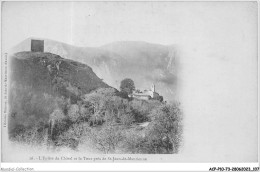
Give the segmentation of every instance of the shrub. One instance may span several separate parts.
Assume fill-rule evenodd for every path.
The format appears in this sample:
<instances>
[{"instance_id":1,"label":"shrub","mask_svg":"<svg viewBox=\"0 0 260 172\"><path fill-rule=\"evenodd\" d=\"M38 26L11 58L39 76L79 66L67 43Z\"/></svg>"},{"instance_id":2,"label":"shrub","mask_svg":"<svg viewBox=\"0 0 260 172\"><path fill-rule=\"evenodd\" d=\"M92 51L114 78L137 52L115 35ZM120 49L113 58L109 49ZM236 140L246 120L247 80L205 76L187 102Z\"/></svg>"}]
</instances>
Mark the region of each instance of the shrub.
<instances>
[{"instance_id":1,"label":"shrub","mask_svg":"<svg viewBox=\"0 0 260 172\"><path fill-rule=\"evenodd\" d=\"M161 103L159 101L155 100L149 100L147 101L143 100L139 100L135 99L130 102L130 104L132 109L133 115L134 113L135 122L141 123L144 122L151 120L149 116L149 115L153 109L154 109L161 105Z\"/></svg>"},{"instance_id":2,"label":"shrub","mask_svg":"<svg viewBox=\"0 0 260 172\"><path fill-rule=\"evenodd\" d=\"M148 151L146 149L147 147L145 138L140 134L134 130L132 129L131 129L124 133L124 138L122 146L123 151L126 153L138 154L139 153L147 153Z\"/></svg>"},{"instance_id":3,"label":"shrub","mask_svg":"<svg viewBox=\"0 0 260 172\"><path fill-rule=\"evenodd\" d=\"M81 141L82 144L82 138L87 135L90 131L89 127L87 123L76 123L72 125L71 125L68 130L64 132L60 135L59 136L57 140L57 145L60 146L64 146L69 147L74 150L77 150L78 146Z\"/></svg>"},{"instance_id":4,"label":"shrub","mask_svg":"<svg viewBox=\"0 0 260 172\"><path fill-rule=\"evenodd\" d=\"M116 149L123 138L122 135L120 128L117 126L107 125L105 125L100 128L102 129L95 128L91 130L91 138L96 148L106 154L111 153L115 153Z\"/></svg>"},{"instance_id":5,"label":"shrub","mask_svg":"<svg viewBox=\"0 0 260 172\"><path fill-rule=\"evenodd\" d=\"M163 102L163 96L159 96L154 99L157 100L161 102Z\"/></svg>"},{"instance_id":6,"label":"shrub","mask_svg":"<svg viewBox=\"0 0 260 172\"><path fill-rule=\"evenodd\" d=\"M182 126L182 114L180 110L179 105L177 102L176 104L170 105L163 105L153 110L150 116L152 121L151 122L148 126L146 130L146 135L148 143L149 143L153 153L177 153L181 142Z\"/></svg>"},{"instance_id":7,"label":"shrub","mask_svg":"<svg viewBox=\"0 0 260 172\"><path fill-rule=\"evenodd\" d=\"M132 79L128 78L127 78L123 80L122 79L120 86L120 91L122 92L126 92L127 94L131 94L135 88L134 81Z\"/></svg>"},{"instance_id":8,"label":"shrub","mask_svg":"<svg viewBox=\"0 0 260 172\"><path fill-rule=\"evenodd\" d=\"M19 125L14 129L13 134L11 137L11 140L14 141L32 146L44 146L47 144L48 130L46 126L46 124L41 121L30 127L24 127L26 126Z\"/></svg>"},{"instance_id":9,"label":"shrub","mask_svg":"<svg viewBox=\"0 0 260 172\"><path fill-rule=\"evenodd\" d=\"M120 121L123 125L128 126L130 126L135 120L134 115L131 113L125 113L121 115L120 116Z\"/></svg>"},{"instance_id":10,"label":"shrub","mask_svg":"<svg viewBox=\"0 0 260 172\"><path fill-rule=\"evenodd\" d=\"M76 104L74 104L70 106L68 110L68 114L67 114L69 118L72 122L75 122L80 119L79 106Z\"/></svg>"},{"instance_id":11,"label":"shrub","mask_svg":"<svg viewBox=\"0 0 260 172\"><path fill-rule=\"evenodd\" d=\"M80 122L85 122L89 121L89 120L91 116L91 109L88 107L92 106L88 103L86 102L79 102L78 104L79 108L79 112L80 116L78 120Z\"/></svg>"},{"instance_id":12,"label":"shrub","mask_svg":"<svg viewBox=\"0 0 260 172\"><path fill-rule=\"evenodd\" d=\"M117 97L118 96L125 99L130 99L127 92L123 92L121 91L117 93Z\"/></svg>"}]
</instances>

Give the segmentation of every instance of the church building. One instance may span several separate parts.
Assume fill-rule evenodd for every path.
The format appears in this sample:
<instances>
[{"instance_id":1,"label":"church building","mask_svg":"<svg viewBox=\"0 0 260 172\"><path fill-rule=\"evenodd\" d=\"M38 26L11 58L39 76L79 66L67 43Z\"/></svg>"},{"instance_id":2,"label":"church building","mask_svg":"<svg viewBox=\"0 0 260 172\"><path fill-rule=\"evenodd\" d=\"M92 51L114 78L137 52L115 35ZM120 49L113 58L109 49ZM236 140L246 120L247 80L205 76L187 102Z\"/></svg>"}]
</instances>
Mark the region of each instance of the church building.
<instances>
[{"instance_id":1,"label":"church building","mask_svg":"<svg viewBox=\"0 0 260 172\"><path fill-rule=\"evenodd\" d=\"M150 89L151 90L138 91L140 90L134 90L134 92L133 93L128 96L130 97L140 99L147 100L151 99L155 99L160 96L155 90L155 86L153 83Z\"/></svg>"}]
</instances>

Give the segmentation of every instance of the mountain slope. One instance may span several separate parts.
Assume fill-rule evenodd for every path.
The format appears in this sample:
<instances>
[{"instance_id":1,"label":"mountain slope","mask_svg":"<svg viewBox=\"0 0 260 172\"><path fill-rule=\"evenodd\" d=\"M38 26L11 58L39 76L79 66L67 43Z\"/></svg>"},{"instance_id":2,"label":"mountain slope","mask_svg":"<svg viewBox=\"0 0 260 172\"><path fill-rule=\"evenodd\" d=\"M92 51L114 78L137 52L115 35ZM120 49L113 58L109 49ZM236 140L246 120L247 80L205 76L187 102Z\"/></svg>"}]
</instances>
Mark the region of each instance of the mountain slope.
<instances>
[{"instance_id":1,"label":"mountain slope","mask_svg":"<svg viewBox=\"0 0 260 172\"><path fill-rule=\"evenodd\" d=\"M70 91L68 87L73 87L76 96L78 91L84 94L88 93L93 90L97 88L104 88L109 86L100 79L96 75L88 65L82 64L78 62L62 58L60 56L49 53L22 52L21 52L16 54L15 54L12 60L12 79L18 83L25 84L29 86L36 90L42 90L50 92L52 86L53 87L58 86L62 80L64 85L59 85L65 87L66 90ZM66 96L61 92L61 88L58 88L60 92L56 92L61 95Z\"/></svg>"},{"instance_id":2,"label":"mountain slope","mask_svg":"<svg viewBox=\"0 0 260 172\"><path fill-rule=\"evenodd\" d=\"M141 89L148 89L153 82L156 86L156 91L160 93L167 100L171 100L176 97L177 89L178 56L176 48L173 46L166 46L158 44L154 44L143 42L126 41L124 42L116 42L99 47L77 47L51 40L45 39L45 51L60 55L62 57L78 61L88 65L92 68L95 73L107 83L115 88L119 88L121 80L125 78L131 78L134 80L136 88ZM29 50L30 38L17 45L13 50L14 53L25 49Z\"/></svg>"},{"instance_id":3,"label":"mountain slope","mask_svg":"<svg viewBox=\"0 0 260 172\"><path fill-rule=\"evenodd\" d=\"M71 103L75 103L80 100L80 96L98 88L110 88L110 86L105 83L99 78L96 75L89 66L72 60L65 59L57 55L49 53L20 52L13 55L10 60L11 61L10 72L10 110L11 117L9 123L11 128L20 124L29 126L37 121L44 120L48 120L49 116L58 105L60 100L70 99Z\"/></svg>"}]
</instances>

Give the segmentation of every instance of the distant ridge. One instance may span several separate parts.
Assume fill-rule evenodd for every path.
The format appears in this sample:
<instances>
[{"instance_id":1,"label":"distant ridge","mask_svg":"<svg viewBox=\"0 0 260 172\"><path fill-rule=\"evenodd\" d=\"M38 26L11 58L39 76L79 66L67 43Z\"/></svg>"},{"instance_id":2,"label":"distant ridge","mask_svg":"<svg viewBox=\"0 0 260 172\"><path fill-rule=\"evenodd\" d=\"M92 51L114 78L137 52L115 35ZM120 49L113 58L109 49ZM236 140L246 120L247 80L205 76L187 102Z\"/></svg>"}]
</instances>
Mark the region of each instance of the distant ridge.
<instances>
[{"instance_id":1,"label":"distant ridge","mask_svg":"<svg viewBox=\"0 0 260 172\"><path fill-rule=\"evenodd\" d=\"M59 55L64 58L74 60L85 64L91 67L96 75L109 85L115 88L119 89L120 83L124 78L130 78L134 80L136 87L142 90L149 88L152 83L156 84L157 91L167 100L173 100L177 95L177 88L178 79L177 75L178 69L178 50L172 45L168 46L138 41L125 41L115 42L98 47L79 47L60 42L47 39L44 39L45 45L45 52L48 52ZM30 46L29 46L31 38L28 38L13 48L11 52L29 51Z\"/></svg>"}]
</instances>

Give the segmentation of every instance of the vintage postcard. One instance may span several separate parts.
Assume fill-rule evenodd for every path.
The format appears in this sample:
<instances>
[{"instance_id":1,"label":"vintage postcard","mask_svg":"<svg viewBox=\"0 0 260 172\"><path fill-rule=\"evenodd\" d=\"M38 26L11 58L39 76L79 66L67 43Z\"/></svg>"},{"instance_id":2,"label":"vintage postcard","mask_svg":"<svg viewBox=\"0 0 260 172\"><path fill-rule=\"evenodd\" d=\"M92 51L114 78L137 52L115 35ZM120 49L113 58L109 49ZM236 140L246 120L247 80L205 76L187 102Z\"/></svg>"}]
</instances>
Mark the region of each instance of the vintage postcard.
<instances>
[{"instance_id":1,"label":"vintage postcard","mask_svg":"<svg viewBox=\"0 0 260 172\"><path fill-rule=\"evenodd\" d=\"M2 1L1 6L1 157L2 163L57 163L61 166L65 163L91 163L163 163L167 164L182 163L255 163L250 167L245 165L233 167L245 171L258 171L258 154L258 1L150 1L116 1L99 2L83 1L74 2L70 1ZM36 171L36 169L19 169L15 171ZM207 170L213 171L218 169L213 166ZM0 170L8 171L7 165ZM226 170L227 166L221 166Z\"/></svg>"}]
</instances>

